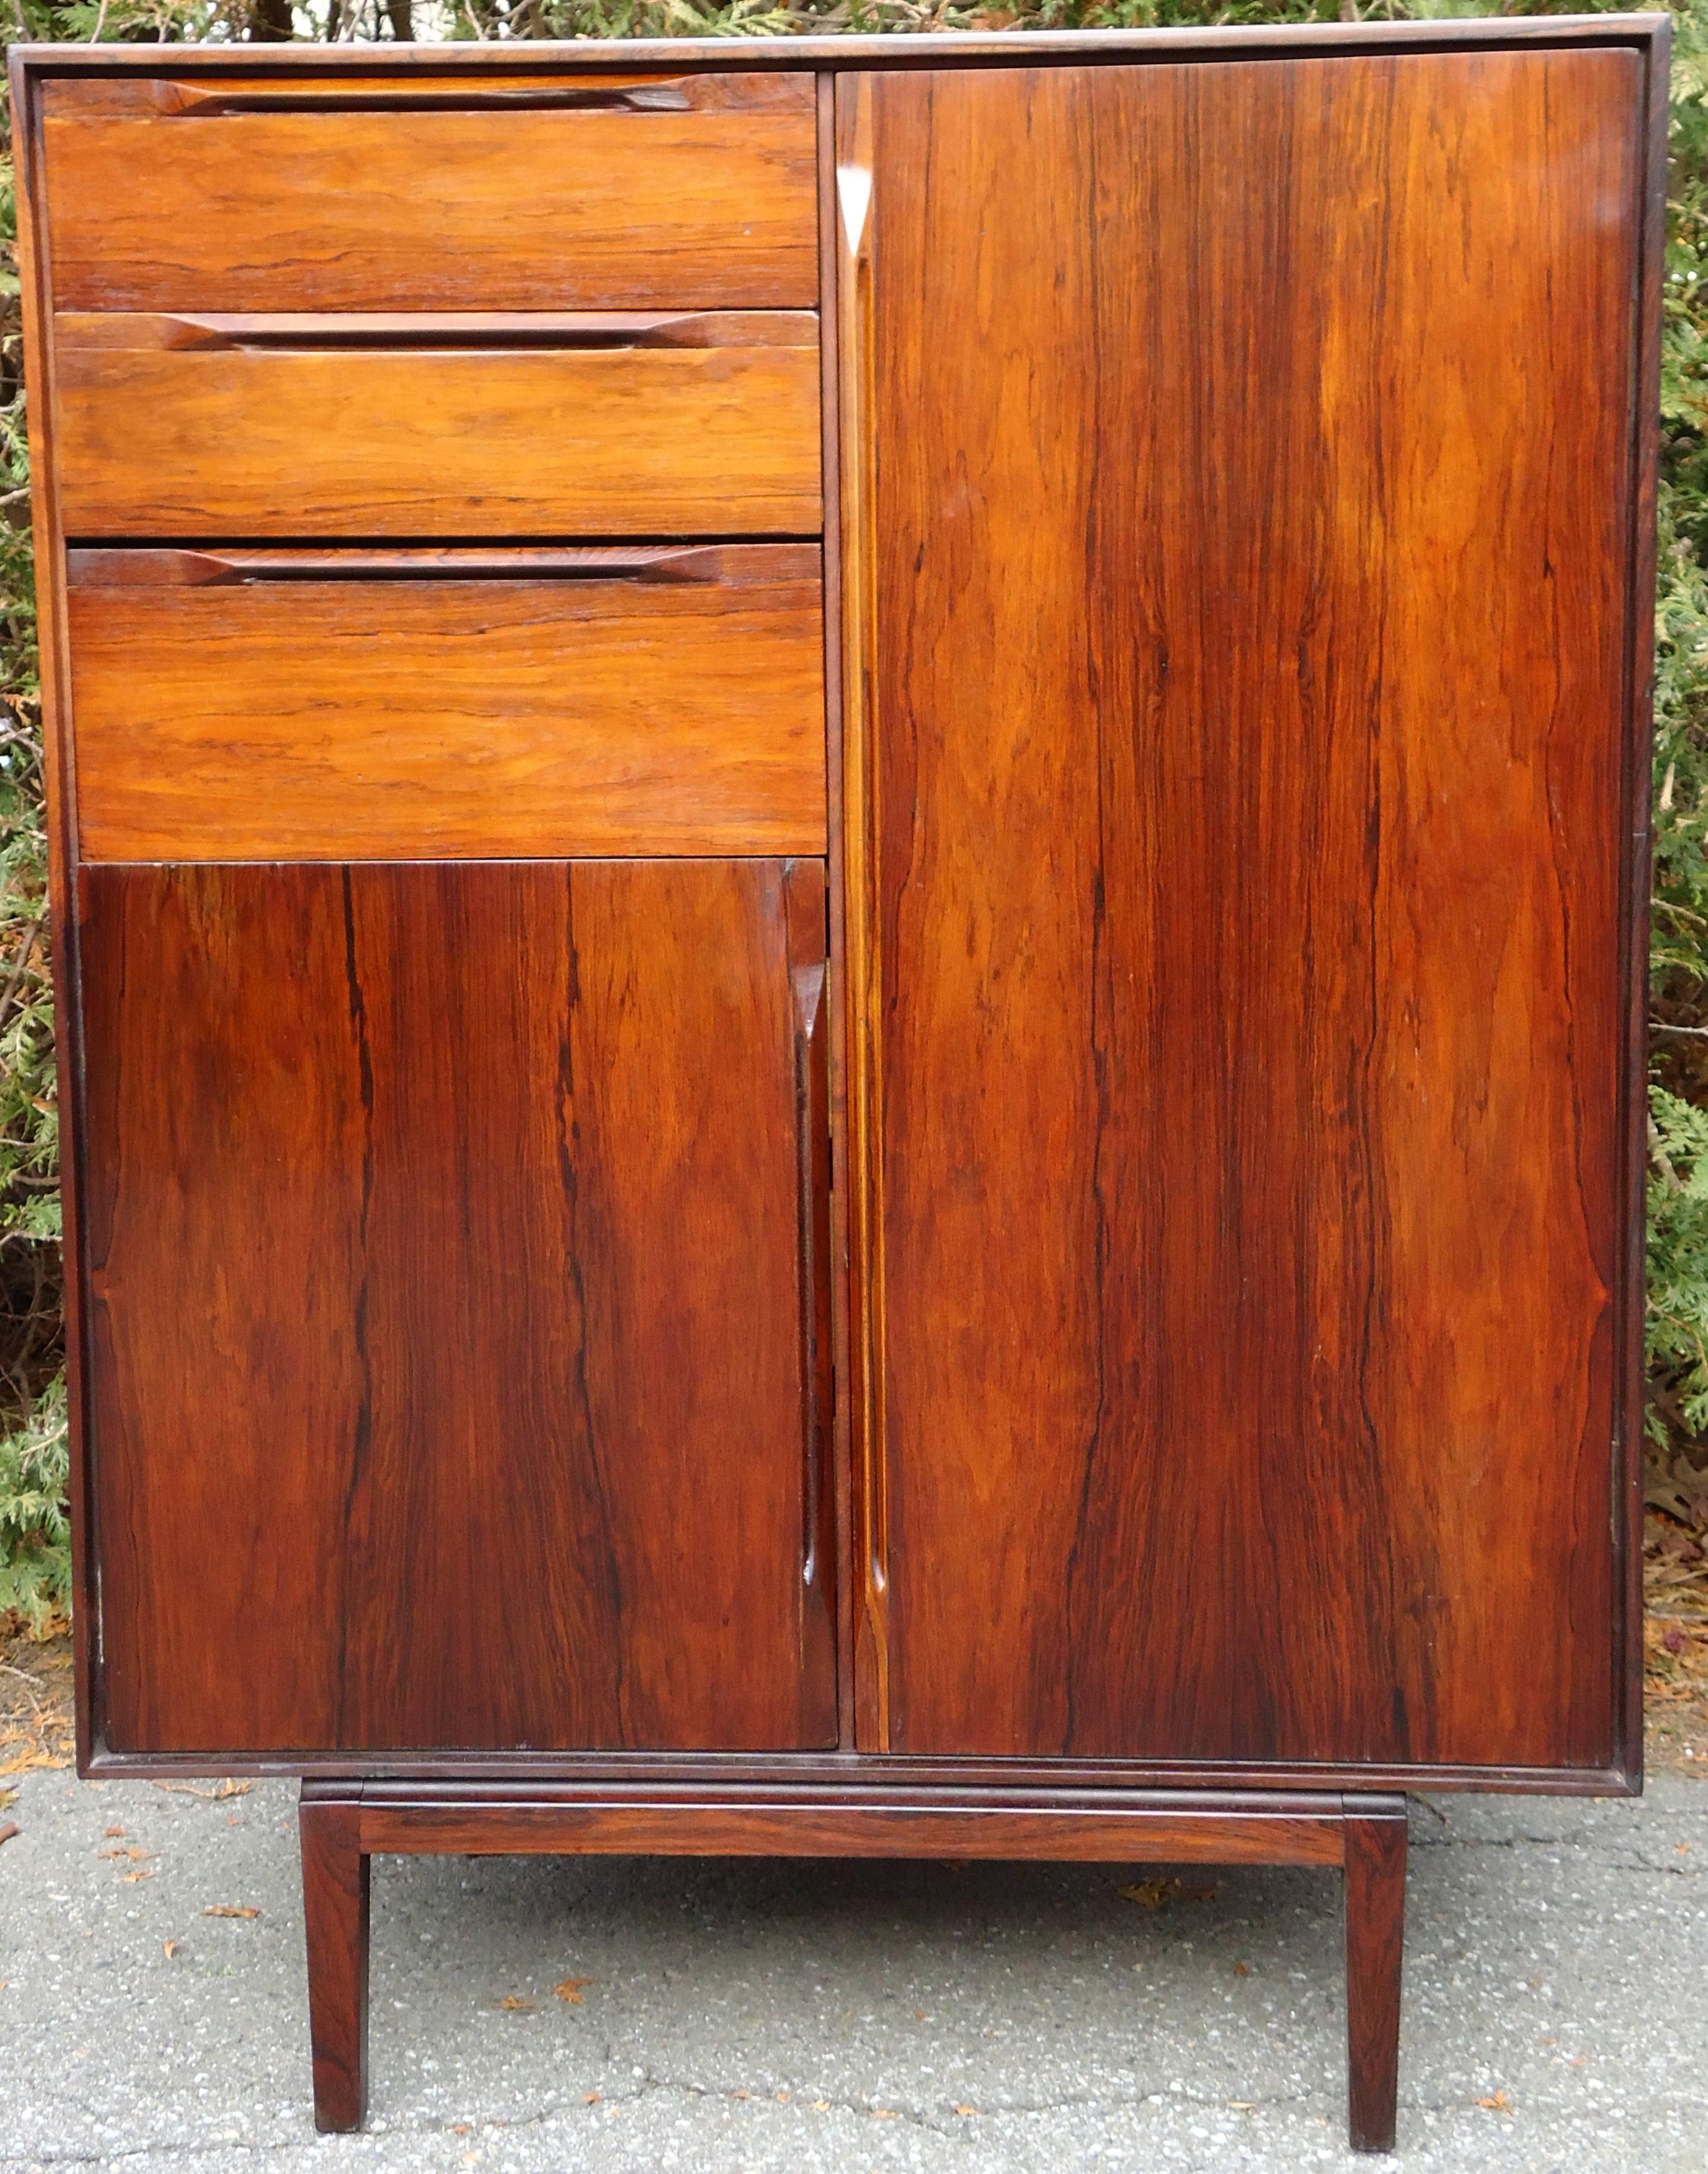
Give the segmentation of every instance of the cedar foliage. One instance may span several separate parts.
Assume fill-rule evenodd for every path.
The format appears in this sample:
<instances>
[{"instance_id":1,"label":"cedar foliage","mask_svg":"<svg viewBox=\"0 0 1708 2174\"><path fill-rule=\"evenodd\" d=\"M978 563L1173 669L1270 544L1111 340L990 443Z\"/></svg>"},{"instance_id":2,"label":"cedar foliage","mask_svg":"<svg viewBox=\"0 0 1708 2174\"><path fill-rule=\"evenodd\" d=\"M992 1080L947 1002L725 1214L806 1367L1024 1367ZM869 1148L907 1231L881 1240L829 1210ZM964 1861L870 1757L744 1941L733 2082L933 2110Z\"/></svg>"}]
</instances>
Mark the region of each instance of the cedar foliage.
<instances>
[{"instance_id":1,"label":"cedar foliage","mask_svg":"<svg viewBox=\"0 0 1708 2174\"><path fill-rule=\"evenodd\" d=\"M1670 1470L1708 1467L1708 0L1677 0L1675 20L1660 520L1649 1225L1651 1432ZM66 1479L51 976L46 922L45 838L10 164L0 181L0 1605L40 1628L69 1605ZM573 38L584 36L765 35L796 30L943 34L962 29L1120 27L1591 11L1599 0L1516 8L1451 0L1051 0L970 5L951 0L10 0L17 35L35 41L121 41Z\"/></svg>"}]
</instances>

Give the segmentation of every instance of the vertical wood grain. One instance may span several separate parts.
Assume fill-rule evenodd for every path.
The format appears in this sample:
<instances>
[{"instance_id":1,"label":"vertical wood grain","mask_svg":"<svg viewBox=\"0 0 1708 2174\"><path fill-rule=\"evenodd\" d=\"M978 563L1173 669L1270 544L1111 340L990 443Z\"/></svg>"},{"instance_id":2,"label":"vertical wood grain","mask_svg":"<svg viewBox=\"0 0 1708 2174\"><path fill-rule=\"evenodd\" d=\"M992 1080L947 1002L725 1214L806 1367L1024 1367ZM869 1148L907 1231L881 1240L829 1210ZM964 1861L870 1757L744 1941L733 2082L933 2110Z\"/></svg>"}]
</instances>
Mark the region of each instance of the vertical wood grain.
<instances>
[{"instance_id":1,"label":"vertical wood grain","mask_svg":"<svg viewBox=\"0 0 1708 2174\"><path fill-rule=\"evenodd\" d=\"M889 1476L889 1740L911 1751L1605 1766L1611 1758L1613 1291L1629 1268L1617 1127L1627 1019L1621 884L1640 62L1629 52L1558 52L872 76L875 591L872 1053L882 1118L879 1363ZM1013 187L1016 145L1049 189Z\"/></svg>"},{"instance_id":2,"label":"vertical wood grain","mask_svg":"<svg viewBox=\"0 0 1708 2174\"><path fill-rule=\"evenodd\" d=\"M303 1798L298 1809L305 1935L315 2123L320 2133L349 2132L361 2127L366 2108L370 1906L370 1860L361 1847L359 1802Z\"/></svg>"},{"instance_id":3,"label":"vertical wood grain","mask_svg":"<svg viewBox=\"0 0 1708 2174\"><path fill-rule=\"evenodd\" d=\"M827 884L822 860L791 862L784 873L794 1038L794 1084L797 1176L802 1403L800 1432L803 1460L801 1573L803 1741L823 1745L839 1740L837 1570L839 1548L833 1447L832 1273Z\"/></svg>"},{"instance_id":4,"label":"vertical wood grain","mask_svg":"<svg viewBox=\"0 0 1708 2174\"><path fill-rule=\"evenodd\" d=\"M803 1403L796 1044L782 863L89 869L85 928L91 1319L111 1744L122 1750L779 1747L835 1740L831 1656L803 1630ZM820 1678L803 1689L803 1643Z\"/></svg>"},{"instance_id":5,"label":"vertical wood grain","mask_svg":"<svg viewBox=\"0 0 1708 2174\"><path fill-rule=\"evenodd\" d=\"M875 609L874 465L871 332L870 197L873 181L871 100L865 75L849 73L836 81L835 192L836 211L838 407L840 453L840 530L842 750L840 804L846 938L843 1014L848 1039L846 1209L851 1263L851 1455L853 1549L853 1717L857 1744L868 1752L889 1749L888 1549L882 1392L884 1322L882 1191L877 1179L882 1139L881 1031L876 951L878 841L874 834L873 709L878 639Z\"/></svg>"},{"instance_id":6,"label":"vertical wood grain","mask_svg":"<svg viewBox=\"0 0 1708 2174\"><path fill-rule=\"evenodd\" d=\"M844 727L842 593L840 360L839 349L840 266L835 175L836 155L836 75L824 69L817 76L817 107L821 392L824 672L827 808L828 979L825 994L830 1132L830 1184L832 1462L836 1534L835 1587L839 1748L851 1750L856 1744L852 1420L855 1400L854 1288L851 1258L849 1038L846 1003L851 924L846 881L847 813L842 784Z\"/></svg>"},{"instance_id":7,"label":"vertical wood grain","mask_svg":"<svg viewBox=\"0 0 1708 2174\"><path fill-rule=\"evenodd\" d=\"M1404 1798L1349 1796L1345 1800L1343 1890L1350 2139L1354 2150L1373 2152L1392 2151L1395 2142L1408 1849L1407 1814Z\"/></svg>"}]
</instances>

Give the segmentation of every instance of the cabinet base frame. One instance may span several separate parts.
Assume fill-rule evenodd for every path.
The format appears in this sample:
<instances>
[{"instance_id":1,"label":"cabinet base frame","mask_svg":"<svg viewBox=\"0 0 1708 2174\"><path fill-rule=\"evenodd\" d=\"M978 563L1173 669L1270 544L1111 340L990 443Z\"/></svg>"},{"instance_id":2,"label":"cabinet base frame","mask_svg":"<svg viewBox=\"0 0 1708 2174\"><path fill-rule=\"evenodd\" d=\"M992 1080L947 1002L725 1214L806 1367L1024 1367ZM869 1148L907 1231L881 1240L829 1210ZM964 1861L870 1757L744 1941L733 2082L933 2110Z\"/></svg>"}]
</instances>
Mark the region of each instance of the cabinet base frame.
<instances>
[{"instance_id":1,"label":"cabinet base frame","mask_svg":"<svg viewBox=\"0 0 1708 2174\"><path fill-rule=\"evenodd\" d=\"M365 2114L370 1857L376 1854L578 1854L931 1858L1340 1866L1345 1912L1350 2140L1355 2150L1383 2152L1394 2144L1407 1844L1405 1800L1388 1794L1151 1790L1066 1792L903 1787L617 1787L522 1782L324 1782L305 1781L300 1806L316 2123L323 2133L358 2128Z\"/></svg>"}]
</instances>

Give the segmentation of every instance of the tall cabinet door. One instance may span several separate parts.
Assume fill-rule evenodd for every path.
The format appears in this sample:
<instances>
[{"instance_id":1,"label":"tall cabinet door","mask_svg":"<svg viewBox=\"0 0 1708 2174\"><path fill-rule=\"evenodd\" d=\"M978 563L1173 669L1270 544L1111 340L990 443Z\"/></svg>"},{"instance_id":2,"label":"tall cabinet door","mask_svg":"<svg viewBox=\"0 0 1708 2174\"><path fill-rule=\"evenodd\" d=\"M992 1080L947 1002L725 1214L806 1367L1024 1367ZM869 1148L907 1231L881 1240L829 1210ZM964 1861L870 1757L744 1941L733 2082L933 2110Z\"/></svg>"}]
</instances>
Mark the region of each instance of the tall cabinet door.
<instances>
[{"instance_id":1,"label":"tall cabinet door","mask_svg":"<svg viewBox=\"0 0 1708 2174\"><path fill-rule=\"evenodd\" d=\"M1629 836L1644 823L1630 749L1635 280L1644 165L1640 62L1616 49L883 73L839 87L857 648L868 673L851 727L864 1266L870 1286L860 1690L866 1741L911 1752L1602 1768L1615 1760L1620 1430L1630 1413Z\"/></svg>"}]
</instances>

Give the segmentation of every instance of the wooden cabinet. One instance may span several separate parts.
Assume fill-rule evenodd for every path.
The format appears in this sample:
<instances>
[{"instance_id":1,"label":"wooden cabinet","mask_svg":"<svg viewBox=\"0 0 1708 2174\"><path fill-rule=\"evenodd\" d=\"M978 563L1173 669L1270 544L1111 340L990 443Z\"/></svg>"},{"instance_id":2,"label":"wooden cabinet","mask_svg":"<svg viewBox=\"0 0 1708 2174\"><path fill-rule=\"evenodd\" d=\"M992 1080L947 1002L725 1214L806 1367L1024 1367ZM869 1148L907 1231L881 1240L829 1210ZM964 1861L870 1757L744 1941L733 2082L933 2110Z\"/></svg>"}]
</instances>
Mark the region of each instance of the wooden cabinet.
<instances>
[{"instance_id":1,"label":"wooden cabinet","mask_svg":"<svg viewBox=\"0 0 1708 2174\"><path fill-rule=\"evenodd\" d=\"M1640 1786L1636 1512L1647 723L1665 18L819 41L534 48L21 50L15 57L68 1128L81 1769L89 1774L299 1771L318 2118L361 2118L368 1857L390 1850L746 1851L1291 1862L1343 1871L1354 2140L1392 2139L1407 1787Z\"/></svg>"}]
</instances>

